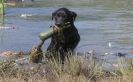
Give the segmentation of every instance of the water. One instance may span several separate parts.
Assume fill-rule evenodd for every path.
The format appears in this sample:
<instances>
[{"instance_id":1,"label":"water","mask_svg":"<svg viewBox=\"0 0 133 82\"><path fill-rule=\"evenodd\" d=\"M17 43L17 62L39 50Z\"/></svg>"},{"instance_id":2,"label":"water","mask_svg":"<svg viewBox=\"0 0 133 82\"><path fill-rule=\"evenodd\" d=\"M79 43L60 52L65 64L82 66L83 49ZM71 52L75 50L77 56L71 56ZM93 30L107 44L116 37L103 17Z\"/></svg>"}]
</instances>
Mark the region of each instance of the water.
<instances>
[{"instance_id":1,"label":"water","mask_svg":"<svg viewBox=\"0 0 133 82\"><path fill-rule=\"evenodd\" d=\"M39 42L39 38L38 36L40 32L44 32L48 30L50 25L54 22L51 19L51 15L53 11L61 7L66 7L73 11L77 13L78 16L75 22L75 24L78 30L81 37L80 43L77 47L76 51L81 52L85 52L94 49L97 53L102 55L107 52L126 52L133 49L133 17L133 1L131 0L80 0L78 1L74 0L70 0L66 1L62 0L47 0L43 1L39 0L35 0L35 2L31 2L29 1L19 5L16 7L7 7L5 12L6 14L4 18L4 24L9 27L15 27L15 29L0 29L0 51L4 51L8 50L15 51L19 51L21 50L26 51L30 50L33 45L38 43ZM44 45L43 48L45 50L49 44L51 40L47 40ZM108 46L108 43L111 43L111 47ZM129 58L132 58L132 55L129 55ZM112 55L112 59L114 59L113 57Z\"/></svg>"}]
</instances>

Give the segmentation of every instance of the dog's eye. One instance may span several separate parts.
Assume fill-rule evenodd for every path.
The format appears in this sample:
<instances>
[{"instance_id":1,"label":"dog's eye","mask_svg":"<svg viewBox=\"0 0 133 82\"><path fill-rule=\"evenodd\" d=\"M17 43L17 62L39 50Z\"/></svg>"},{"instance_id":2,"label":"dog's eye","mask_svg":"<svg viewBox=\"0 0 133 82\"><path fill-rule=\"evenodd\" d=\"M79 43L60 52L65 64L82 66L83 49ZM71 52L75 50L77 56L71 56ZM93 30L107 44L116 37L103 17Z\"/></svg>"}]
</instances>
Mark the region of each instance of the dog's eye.
<instances>
[{"instance_id":1,"label":"dog's eye","mask_svg":"<svg viewBox=\"0 0 133 82\"><path fill-rule=\"evenodd\" d=\"M60 17L65 18L66 16L62 14L57 14L57 17Z\"/></svg>"},{"instance_id":2,"label":"dog's eye","mask_svg":"<svg viewBox=\"0 0 133 82\"><path fill-rule=\"evenodd\" d=\"M61 17L65 18L67 16L64 15Z\"/></svg>"},{"instance_id":3,"label":"dog's eye","mask_svg":"<svg viewBox=\"0 0 133 82\"><path fill-rule=\"evenodd\" d=\"M57 17L60 17L60 14L57 14Z\"/></svg>"}]
</instances>

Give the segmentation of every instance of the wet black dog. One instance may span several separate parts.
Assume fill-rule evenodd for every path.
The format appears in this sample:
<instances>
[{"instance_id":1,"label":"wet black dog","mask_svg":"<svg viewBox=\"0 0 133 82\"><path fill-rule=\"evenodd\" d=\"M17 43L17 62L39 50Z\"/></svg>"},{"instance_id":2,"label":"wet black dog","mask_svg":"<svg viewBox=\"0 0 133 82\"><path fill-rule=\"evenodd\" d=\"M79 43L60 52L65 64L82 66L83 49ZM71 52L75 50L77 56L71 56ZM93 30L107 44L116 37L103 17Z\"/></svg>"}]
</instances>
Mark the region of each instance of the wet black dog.
<instances>
[{"instance_id":1,"label":"wet black dog","mask_svg":"<svg viewBox=\"0 0 133 82\"><path fill-rule=\"evenodd\" d=\"M61 61L65 61L64 60L67 55L66 53L70 51L70 52L74 52L73 51L76 47L78 44L80 40L80 37L78 31L75 26L74 23L75 19L77 15L75 12L71 11L66 8L61 8L52 13L52 20L54 20L54 25L55 23L56 28L62 29L62 31L59 31L61 32L55 34L52 36L50 45L48 47L47 51L52 53L52 56L51 54L47 54L46 57L49 58L51 56L55 57L59 57ZM59 56L57 56L57 53L61 55ZM54 26L53 28L55 28Z\"/></svg>"}]
</instances>

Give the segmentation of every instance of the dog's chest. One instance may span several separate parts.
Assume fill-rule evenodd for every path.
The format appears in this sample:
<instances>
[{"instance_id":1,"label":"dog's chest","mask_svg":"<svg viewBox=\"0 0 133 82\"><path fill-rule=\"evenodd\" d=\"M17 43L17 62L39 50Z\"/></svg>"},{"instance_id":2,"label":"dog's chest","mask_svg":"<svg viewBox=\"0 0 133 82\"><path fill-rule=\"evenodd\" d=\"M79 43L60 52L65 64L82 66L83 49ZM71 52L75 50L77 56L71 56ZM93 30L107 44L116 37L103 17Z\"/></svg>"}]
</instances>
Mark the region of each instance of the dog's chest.
<instances>
[{"instance_id":1,"label":"dog's chest","mask_svg":"<svg viewBox=\"0 0 133 82\"><path fill-rule=\"evenodd\" d=\"M56 42L60 44L64 44L69 42L69 40L72 36L71 32L63 31L60 32L55 34L53 37L55 41Z\"/></svg>"},{"instance_id":2,"label":"dog's chest","mask_svg":"<svg viewBox=\"0 0 133 82\"><path fill-rule=\"evenodd\" d=\"M57 33L53 36L54 40L58 43L64 43L65 37L65 36L63 32L59 32Z\"/></svg>"}]
</instances>

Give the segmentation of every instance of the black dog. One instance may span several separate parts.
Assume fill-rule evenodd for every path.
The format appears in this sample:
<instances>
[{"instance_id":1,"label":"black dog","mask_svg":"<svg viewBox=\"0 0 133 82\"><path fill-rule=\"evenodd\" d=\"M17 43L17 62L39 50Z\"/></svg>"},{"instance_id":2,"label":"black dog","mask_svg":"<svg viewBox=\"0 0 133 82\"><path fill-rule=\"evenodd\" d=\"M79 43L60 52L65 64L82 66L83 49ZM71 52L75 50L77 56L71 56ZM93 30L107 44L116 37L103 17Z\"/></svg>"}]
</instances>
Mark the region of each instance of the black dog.
<instances>
[{"instance_id":1,"label":"black dog","mask_svg":"<svg viewBox=\"0 0 133 82\"><path fill-rule=\"evenodd\" d=\"M49 58L50 56L54 57L58 57L58 58L60 57L61 61L65 61L64 60L67 55L66 53L70 51L73 52L73 51L76 47L78 44L80 40L80 37L78 31L75 26L74 23L75 19L77 15L75 12L71 11L66 8L61 8L52 13L52 20L54 20L56 28L61 29L63 29L58 33L54 34L51 39L51 42L47 49L48 52L50 52L50 54L48 54L47 53L46 58ZM56 56L58 55L56 54L60 54L60 56ZM55 28L54 26L53 28Z\"/></svg>"}]
</instances>

